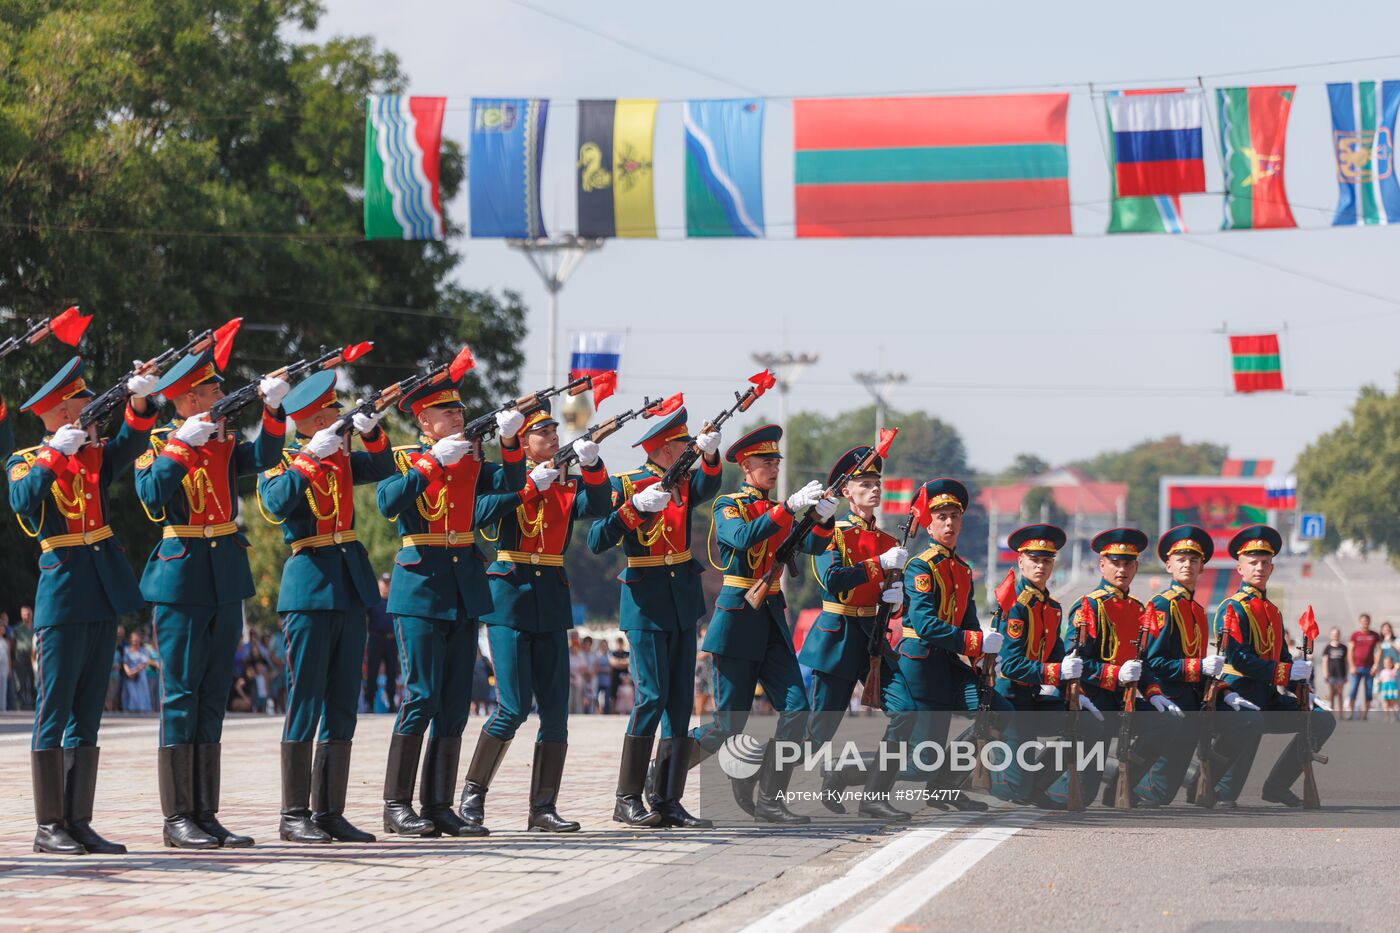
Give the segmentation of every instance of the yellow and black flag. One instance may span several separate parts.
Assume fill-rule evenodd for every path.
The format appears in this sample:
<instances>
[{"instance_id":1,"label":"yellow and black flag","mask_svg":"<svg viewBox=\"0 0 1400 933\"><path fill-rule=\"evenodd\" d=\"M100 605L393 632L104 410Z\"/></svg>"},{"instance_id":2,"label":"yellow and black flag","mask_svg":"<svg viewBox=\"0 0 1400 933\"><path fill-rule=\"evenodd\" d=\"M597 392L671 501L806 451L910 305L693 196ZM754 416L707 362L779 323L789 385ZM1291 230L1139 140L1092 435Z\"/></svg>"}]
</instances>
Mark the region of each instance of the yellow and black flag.
<instances>
[{"instance_id":1,"label":"yellow and black flag","mask_svg":"<svg viewBox=\"0 0 1400 933\"><path fill-rule=\"evenodd\" d=\"M656 238L653 191L653 136L657 100L644 100L585 100L579 102L578 193L578 234L585 237Z\"/></svg>"}]
</instances>

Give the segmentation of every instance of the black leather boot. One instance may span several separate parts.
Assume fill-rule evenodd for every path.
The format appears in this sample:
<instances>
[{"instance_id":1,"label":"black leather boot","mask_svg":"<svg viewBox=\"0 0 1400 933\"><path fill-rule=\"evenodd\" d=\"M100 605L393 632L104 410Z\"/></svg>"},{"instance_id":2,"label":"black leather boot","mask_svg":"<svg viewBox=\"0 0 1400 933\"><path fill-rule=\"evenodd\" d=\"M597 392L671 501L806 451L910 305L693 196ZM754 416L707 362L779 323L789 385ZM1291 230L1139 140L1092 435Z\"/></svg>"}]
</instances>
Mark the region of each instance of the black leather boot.
<instances>
[{"instance_id":1,"label":"black leather boot","mask_svg":"<svg viewBox=\"0 0 1400 933\"><path fill-rule=\"evenodd\" d=\"M195 805L194 784L194 746L186 744L162 746L158 747L158 776L160 800L164 821L162 832L164 845L171 848L192 849L218 848L219 843L217 839L203 830L194 820Z\"/></svg>"},{"instance_id":2,"label":"black leather boot","mask_svg":"<svg viewBox=\"0 0 1400 933\"><path fill-rule=\"evenodd\" d=\"M282 804L279 826L279 836L284 841L311 844L326 844L332 841L330 836L314 824L308 802L310 793L312 762L312 743L308 741L295 742L282 742L280 747Z\"/></svg>"},{"instance_id":3,"label":"black leather boot","mask_svg":"<svg viewBox=\"0 0 1400 933\"><path fill-rule=\"evenodd\" d=\"M757 778L757 789L754 802L754 817L756 821L790 825L810 824L810 817L793 813L787 808L782 796L786 791L794 772L794 768L779 769L776 760L777 741L773 740L767 745Z\"/></svg>"},{"instance_id":4,"label":"black leather boot","mask_svg":"<svg viewBox=\"0 0 1400 933\"><path fill-rule=\"evenodd\" d=\"M899 759L884 753L886 747L882 746L870 764L858 809L859 815L883 820L904 821L911 819L912 814L895 807L890 803L890 793L900 774ZM881 763L887 761L897 762L887 767Z\"/></svg>"},{"instance_id":5,"label":"black leather boot","mask_svg":"<svg viewBox=\"0 0 1400 933\"><path fill-rule=\"evenodd\" d=\"M196 806L195 821L201 829L218 841L221 847L236 848L254 846L254 838L234 833L223 826L216 817L219 807L221 780L221 745L217 743L195 745L195 797Z\"/></svg>"},{"instance_id":6,"label":"black leather boot","mask_svg":"<svg viewBox=\"0 0 1400 933\"><path fill-rule=\"evenodd\" d=\"M658 739L654 756L649 763L644 784L644 799L648 807L655 810L661 805L669 771L673 739Z\"/></svg>"},{"instance_id":7,"label":"black leather boot","mask_svg":"<svg viewBox=\"0 0 1400 933\"><path fill-rule=\"evenodd\" d=\"M643 828L655 828L661 824L661 814L648 811L642 797L644 782L650 759L653 737L625 734L620 762L613 821Z\"/></svg>"},{"instance_id":8,"label":"black leather boot","mask_svg":"<svg viewBox=\"0 0 1400 933\"><path fill-rule=\"evenodd\" d=\"M707 756L692 737L686 736L672 741L665 769L665 780L658 802L653 805L654 812L659 813L664 827L689 828L713 828L713 821L696 817L688 812L681 803L687 781L688 772L694 765Z\"/></svg>"},{"instance_id":9,"label":"black leather boot","mask_svg":"<svg viewBox=\"0 0 1400 933\"><path fill-rule=\"evenodd\" d=\"M535 745L531 781L528 830L559 833L577 832L580 828L580 823L563 819L556 810L557 802L568 745L562 742L540 742Z\"/></svg>"},{"instance_id":10,"label":"black leather boot","mask_svg":"<svg viewBox=\"0 0 1400 933\"><path fill-rule=\"evenodd\" d=\"M71 837L64 822L64 786L65 770L64 751L61 747L31 751L31 773L37 829L32 850L39 853L77 855L87 854L87 849Z\"/></svg>"},{"instance_id":11,"label":"black leather boot","mask_svg":"<svg viewBox=\"0 0 1400 933\"><path fill-rule=\"evenodd\" d=\"M107 840L92 829L91 822L93 814L100 749L95 746L83 746L64 750L65 782L65 822L69 836L91 854L127 854L127 846Z\"/></svg>"},{"instance_id":12,"label":"black leather boot","mask_svg":"<svg viewBox=\"0 0 1400 933\"><path fill-rule=\"evenodd\" d=\"M312 770L311 797L312 821L323 831L337 841L366 843L377 841L374 835L354 827L344 816L348 784L352 742L348 740L334 740L317 744Z\"/></svg>"},{"instance_id":13,"label":"black leather boot","mask_svg":"<svg viewBox=\"0 0 1400 933\"><path fill-rule=\"evenodd\" d=\"M482 731L480 735L464 781L458 814L463 821L484 829L484 810L486 794L510 745L510 740L502 740ZM481 834L489 835L489 831Z\"/></svg>"},{"instance_id":14,"label":"black leather boot","mask_svg":"<svg viewBox=\"0 0 1400 933\"><path fill-rule=\"evenodd\" d=\"M432 823L435 829L427 835L435 837L443 835L458 836L485 836L490 834L485 826L463 820L452 808L451 804L457 788L456 784L462 738L429 738L420 787L421 815Z\"/></svg>"},{"instance_id":15,"label":"black leather boot","mask_svg":"<svg viewBox=\"0 0 1400 933\"><path fill-rule=\"evenodd\" d=\"M416 778L423 736L394 732L391 737L384 783L383 827L386 832L409 836L420 836L433 832L433 822L415 813L412 806L413 789Z\"/></svg>"}]
</instances>

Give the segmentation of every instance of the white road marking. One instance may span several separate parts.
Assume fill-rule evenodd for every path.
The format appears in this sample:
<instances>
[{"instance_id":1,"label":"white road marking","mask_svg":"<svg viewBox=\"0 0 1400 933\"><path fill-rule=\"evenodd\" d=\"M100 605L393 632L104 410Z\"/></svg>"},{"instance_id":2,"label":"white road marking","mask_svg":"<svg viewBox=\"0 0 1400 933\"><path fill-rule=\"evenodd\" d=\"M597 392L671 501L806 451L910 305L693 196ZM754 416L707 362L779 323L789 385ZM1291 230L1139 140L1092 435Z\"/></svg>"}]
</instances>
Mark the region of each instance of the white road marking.
<instances>
[{"instance_id":1,"label":"white road marking","mask_svg":"<svg viewBox=\"0 0 1400 933\"><path fill-rule=\"evenodd\" d=\"M995 848L1044 815L1040 813L1021 812L1001 819L978 830L918 873L836 928L838 933L868 933L879 930L889 930L914 913L970 870Z\"/></svg>"},{"instance_id":2,"label":"white road marking","mask_svg":"<svg viewBox=\"0 0 1400 933\"><path fill-rule=\"evenodd\" d=\"M966 826L981 814L959 814L939 819L937 826L909 830L852 866L842 877L821 885L774 910L743 929L742 933L788 933L825 916L836 907L889 876L891 871L958 828Z\"/></svg>"}]
</instances>

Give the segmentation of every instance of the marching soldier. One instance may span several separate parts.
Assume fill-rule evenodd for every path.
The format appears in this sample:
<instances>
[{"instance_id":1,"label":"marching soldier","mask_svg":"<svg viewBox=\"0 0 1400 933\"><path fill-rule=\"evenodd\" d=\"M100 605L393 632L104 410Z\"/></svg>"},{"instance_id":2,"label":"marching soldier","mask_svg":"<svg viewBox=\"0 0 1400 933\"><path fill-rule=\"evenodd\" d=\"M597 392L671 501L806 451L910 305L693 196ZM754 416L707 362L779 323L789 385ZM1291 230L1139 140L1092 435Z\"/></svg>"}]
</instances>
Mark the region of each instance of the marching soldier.
<instances>
[{"instance_id":1,"label":"marching soldier","mask_svg":"<svg viewBox=\"0 0 1400 933\"><path fill-rule=\"evenodd\" d=\"M1092 538L1091 547L1099 554L1100 584L1075 605L1076 625L1087 625L1091 637L1087 639L1081 656L1084 665L1082 689L1097 709L1120 711L1131 701L1134 710L1147 707L1174 717L1139 717L1134 720L1135 739L1130 754L1140 760L1129 775L1141 776L1163 754L1183 716L1180 708L1164 694L1157 678L1138 655L1138 645L1144 610L1143 604L1128 592L1139 566L1139 555L1148 545L1147 535L1136 529L1120 528L1103 532ZM1100 771L1085 771L1085 799L1092 799L1103 779L1105 805L1112 803L1115 771L1111 770L1106 780ZM1117 748L1119 768L1131 761L1129 748ZM1073 626L1066 632L1066 648L1072 647L1076 631ZM1138 805L1152 807L1152 799L1139 798ZM1092 621L1082 616L1085 611L1093 613ZM1146 702L1137 701L1139 690Z\"/></svg>"},{"instance_id":2,"label":"marching soldier","mask_svg":"<svg viewBox=\"0 0 1400 933\"><path fill-rule=\"evenodd\" d=\"M378 485L378 509L397 524L402 540L390 584L388 611L394 619L404 677L405 698L396 718L384 777L384 831L407 835L480 836L488 833L466 806L460 817L453 811L462 735L469 715L480 619L492 606L475 529L520 503L525 478L517 434L524 417L514 410L497 413L504 466L483 462L476 444L463 439L464 411L456 386L427 385L406 396L398 406L416 420L420 434L417 443L395 448L396 473ZM423 740L431 725L433 735L428 742L419 792L421 811L415 815L411 803ZM536 485L547 489L552 476L541 470L534 478Z\"/></svg>"},{"instance_id":3,"label":"marching soldier","mask_svg":"<svg viewBox=\"0 0 1400 933\"><path fill-rule=\"evenodd\" d=\"M746 434L728 448L725 459L740 466L745 481L739 492L718 497L712 505L723 583L702 647L713 656L714 721L692 731L691 736L706 755L714 753L727 738L743 731L759 684L779 715L774 741L766 747L757 777L757 795L751 813L759 821L788 824L807 823L810 818L789 812L782 798L794 771L778 767L776 741L801 742L806 728L807 701L786 615L786 600L776 579L760 608L754 609L744 600L748 590L770 569L777 549L792 530L799 511L814 507L818 522L797 546L804 553L821 553L830 539L831 529L826 523L833 517L837 502L823 497L823 484L814 480L780 503L768 498L777 481L782 460L778 444L783 430L778 425L765 425ZM699 758L691 749L690 766Z\"/></svg>"},{"instance_id":4,"label":"marching soldier","mask_svg":"<svg viewBox=\"0 0 1400 933\"><path fill-rule=\"evenodd\" d=\"M365 609L379 599L374 574L354 529L353 486L381 481L393 472L393 457L378 415L354 414L353 425L366 450L352 453L336 426L340 418L333 371L320 371L297 384L282 401L286 415L296 423L297 439L282 454L282 461L260 476L257 493L266 518L280 525L292 553L284 565L277 609L282 618L287 650L289 688L281 751L282 805L279 834L284 841L313 843L374 841L374 837L347 822L344 811L366 633ZM311 744L320 726L313 764Z\"/></svg>"},{"instance_id":5,"label":"marching soldier","mask_svg":"<svg viewBox=\"0 0 1400 933\"><path fill-rule=\"evenodd\" d=\"M88 442L88 433L75 425L87 400L93 397L82 376L82 358L74 357L23 405L43 420L46 432L42 445L12 454L7 465L10 505L26 534L37 539L41 550L34 618L38 685L31 763L37 827L33 850L56 854L123 854L127 848L103 838L91 828L99 757L97 739L111 668L118 616L143 608L138 584L108 522L108 487L144 450L156 412L148 398L159 380L155 375L133 375L125 383L131 397L116 435L109 441Z\"/></svg>"},{"instance_id":6,"label":"marching soldier","mask_svg":"<svg viewBox=\"0 0 1400 933\"><path fill-rule=\"evenodd\" d=\"M534 701L539 707L540 727L533 751L528 826L531 831L576 832L580 823L561 818L556 808L566 755L569 682L569 632L573 626L572 604L563 560L576 519L605 517L612 511L609 478L594 441L582 437L573 444L582 477L565 476L541 493L528 486L519 503L500 518L495 562L487 570L494 610L485 616L500 704L482 728L472 760L463 807L480 825L489 782ZM521 435L528 468L549 470L559 448L558 423L547 404L527 417Z\"/></svg>"},{"instance_id":7,"label":"marching soldier","mask_svg":"<svg viewBox=\"0 0 1400 933\"><path fill-rule=\"evenodd\" d=\"M720 432L703 432L693 439L688 431L686 410L677 395L674 409L658 411L654 424L634 446L641 446L648 458L641 467L611 477L612 514L591 526L588 541L590 550L598 554L621 543L628 563L621 576L620 627L629 637L635 700L623 743L613 820L635 826L702 825L680 806L691 750L687 734L693 697L696 650L695 627L705 608L700 579L704 566L692 555L690 519L694 508L716 496L721 481ZM702 455L699 468L691 471L673 495L659 485L662 476L692 443ZM642 795L657 726L663 727L654 784L663 798L663 807L649 813Z\"/></svg>"},{"instance_id":8,"label":"marching soldier","mask_svg":"<svg viewBox=\"0 0 1400 933\"><path fill-rule=\"evenodd\" d=\"M279 461L286 428L279 404L290 387L274 376L263 379L260 387L266 406L257 440L244 442L235 436L215 437L220 428L205 415L224 393L212 350L187 355L170 370L155 389L175 406L177 418L152 432L149 449L136 461L136 491L149 517L162 525L162 540L149 557L141 582L143 597L153 605L153 624L163 658L158 770L165 846L182 848L245 847L254 844L250 837L229 832L218 820L221 765L221 733L233 672L233 660L243 626L242 602L254 593L246 540L238 528L237 477L261 472Z\"/></svg>"},{"instance_id":9,"label":"marching soldier","mask_svg":"<svg viewBox=\"0 0 1400 933\"><path fill-rule=\"evenodd\" d=\"M1164 694L1186 712L1201 711L1208 679L1221 677L1225 661L1224 656L1209 652L1210 627L1204 610L1194 598L1195 586L1205 565L1213 556L1214 544L1208 532L1198 526L1184 525L1168 530L1160 539L1156 550L1173 582L1168 588L1150 600L1147 607L1155 614L1157 633L1148 643L1144 663L1160 681ZM1199 731L1206 724L1197 716L1197 722L1185 724L1167 750L1135 789L1144 799L1163 806L1171 803L1180 787L1200 738ZM1257 711L1259 707L1232 691L1219 697L1221 704L1243 715L1223 715L1215 718L1218 734L1215 752L1232 760L1248 736L1258 732L1260 717L1244 711ZM1194 796L1194 786L1188 788L1188 801Z\"/></svg>"},{"instance_id":10,"label":"marching soldier","mask_svg":"<svg viewBox=\"0 0 1400 933\"><path fill-rule=\"evenodd\" d=\"M1286 691L1290 684L1311 679L1312 664L1308 658L1294 659L1284 637L1280 610L1267 598L1267 585L1274 568L1274 559L1283 546L1279 532L1266 525L1256 525L1240 530L1229 543L1228 553L1238 561L1237 570L1242 580L1241 590L1217 606L1215 626L1228 626L1232 614L1239 630L1230 633L1223 676L1231 688L1265 713L1299 712L1298 697ZM1334 731L1336 723L1330 712L1314 707L1310 713L1311 750L1305 747L1306 737L1296 716L1262 715L1261 733L1296 735L1271 769L1262 789L1263 801L1301 808L1302 801L1290 788L1302 773L1303 754L1318 751ZM1258 750L1261 734L1255 733L1244 742L1241 752L1217 784L1218 806L1233 810Z\"/></svg>"},{"instance_id":11,"label":"marching soldier","mask_svg":"<svg viewBox=\"0 0 1400 933\"><path fill-rule=\"evenodd\" d=\"M1058 552L1066 543L1065 531L1051 524L1033 524L1017 530L1008 537L1008 546L1017 552L1018 581L1016 599L1003 618L1004 643L1000 653L996 686L999 693L1019 712L1065 712L1066 706L1065 689L1083 675L1084 664L1076 652L1067 652L1060 638L1062 605L1049 594L1049 585ZM1007 770L1005 785L993 785L994 796L1063 810L1067 800L1068 770L1061 776L1043 763L1037 777L1029 776L1014 762ZM1073 712L1080 740L1093 743L1101 733L1102 716L1091 700L1080 693L1080 709ZM1023 737L1014 720L1005 738L1014 748ZM1082 710L1095 718L1079 716Z\"/></svg>"},{"instance_id":12,"label":"marching soldier","mask_svg":"<svg viewBox=\"0 0 1400 933\"><path fill-rule=\"evenodd\" d=\"M961 654L974 664L985 654L998 654L1004 637L999 632L982 633L972 593L972 571L956 550L970 494L962 483L946 477L926 482L916 496L926 503L926 530L931 540L929 547L909 560L906 565L902 632L897 648L897 660L883 698L891 720L884 739L888 745L928 740L941 741L947 734L950 710L977 711L979 701L976 673L958 658ZM866 788L882 800L899 776L896 768L873 771ZM987 804L956 794L948 801L958 810L985 810ZM1004 699L995 696L992 707L1001 713L1011 708ZM937 779L929 777L931 788Z\"/></svg>"},{"instance_id":13,"label":"marching soldier","mask_svg":"<svg viewBox=\"0 0 1400 933\"><path fill-rule=\"evenodd\" d=\"M809 629L798 660L812 670L808 739L815 749L831 741L852 698L857 682L870 675L870 632L881 602L903 605L903 584L885 585L885 574L908 563L908 551L893 537L876 527L876 510L880 507L883 460L877 456L868 471L853 475L840 492L849 501L849 515L837 521L826 550L815 561L816 574L823 591L822 610ZM864 460L872 448L861 445L842 454L828 476L828 486ZM862 797L860 814L888 819L906 818L910 816L877 797ZM828 772L823 790L834 791L845 783L834 769ZM846 812L835 793L823 794L823 803L835 812Z\"/></svg>"}]
</instances>

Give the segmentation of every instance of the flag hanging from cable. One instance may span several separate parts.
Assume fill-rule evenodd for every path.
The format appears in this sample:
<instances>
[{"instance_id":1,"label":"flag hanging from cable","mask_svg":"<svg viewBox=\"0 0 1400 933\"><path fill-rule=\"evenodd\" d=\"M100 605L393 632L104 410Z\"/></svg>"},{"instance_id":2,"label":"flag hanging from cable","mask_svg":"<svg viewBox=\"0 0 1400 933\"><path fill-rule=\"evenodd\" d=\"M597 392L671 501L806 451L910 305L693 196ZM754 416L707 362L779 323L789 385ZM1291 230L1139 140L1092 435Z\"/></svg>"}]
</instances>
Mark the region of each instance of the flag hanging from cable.
<instances>
[{"instance_id":1,"label":"flag hanging from cable","mask_svg":"<svg viewBox=\"0 0 1400 933\"><path fill-rule=\"evenodd\" d=\"M1364 81L1357 83L1331 83L1327 84L1332 122L1332 139L1339 189L1339 200L1332 224L1338 226L1388 224L1400 220L1400 183L1395 176L1394 145L1397 112L1400 108L1400 81Z\"/></svg>"},{"instance_id":2,"label":"flag hanging from cable","mask_svg":"<svg viewBox=\"0 0 1400 933\"><path fill-rule=\"evenodd\" d=\"M1240 459L1228 458L1223 461L1220 475L1245 477L1266 476L1272 472L1274 464L1273 459Z\"/></svg>"},{"instance_id":3,"label":"flag hanging from cable","mask_svg":"<svg viewBox=\"0 0 1400 933\"><path fill-rule=\"evenodd\" d=\"M569 376L570 382L585 376L595 376L605 373L618 371L624 337L623 332L604 332L590 331L575 333L569 368Z\"/></svg>"},{"instance_id":4,"label":"flag hanging from cable","mask_svg":"<svg viewBox=\"0 0 1400 933\"><path fill-rule=\"evenodd\" d=\"M1234 392L1241 394L1285 390L1282 375L1279 341L1277 334L1229 335Z\"/></svg>"},{"instance_id":5,"label":"flag hanging from cable","mask_svg":"<svg viewBox=\"0 0 1400 933\"><path fill-rule=\"evenodd\" d=\"M577 168L578 174L578 235L591 238L656 238L653 187L653 139L657 100L579 100Z\"/></svg>"},{"instance_id":6,"label":"flag hanging from cable","mask_svg":"<svg viewBox=\"0 0 1400 933\"><path fill-rule=\"evenodd\" d=\"M761 166L764 101L757 99L699 100L686 102L684 107L687 237L764 237L764 217Z\"/></svg>"},{"instance_id":7,"label":"flag hanging from cable","mask_svg":"<svg viewBox=\"0 0 1400 933\"><path fill-rule=\"evenodd\" d=\"M441 130L446 97L415 97L393 94L368 96L366 103L364 222L366 239L442 240L445 236L440 191L440 160Z\"/></svg>"},{"instance_id":8,"label":"flag hanging from cable","mask_svg":"<svg viewBox=\"0 0 1400 933\"><path fill-rule=\"evenodd\" d=\"M1284 185L1285 138L1295 85L1216 89L1225 187L1223 229L1291 228L1296 226Z\"/></svg>"},{"instance_id":9,"label":"flag hanging from cable","mask_svg":"<svg viewBox=\"0 0 1400 933\"><path fill-rule=\"evenodd\" d=\"M471 236L537 239L546 236L540 205L540 174L548 107L548 100L522 99L473 98L468 180L469 184Z\"/></svg>"},{"instance_id":10,"label":"flag hanging from cable","mask_svg":"<svg viewBox=\"0 0 1400 933\"><path fill-rule=\"evenodd\" d=\"M1108 233L1186 233L1179 197L1175 194L1146 197L1128 197L1122 195L1118 178L1118 161L1112 144L1108 148L1111 196L1112 200ZM1180 95L1185 93L1184 89L1151 89L1143 90L1109 91L1105 101L1110 137L1114 136L1117 126L1114 119L1113 102L1120 97L1168 95Z\"/></svg>"},{"instance_id":11,"label":"flag hanging from cable","mask_svg":"<svg viewBox=\"0 0 1400 933\"><path fill-rule=\"evenodd\" d=\"M1116 94L1107 98L1111 130L1115 178L1119 195L1128 197L1170 195L1205 191L1205 177L1202 147L1203 93L1193 90L1178 93Z\"/></svg>"}]
</instances>

